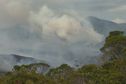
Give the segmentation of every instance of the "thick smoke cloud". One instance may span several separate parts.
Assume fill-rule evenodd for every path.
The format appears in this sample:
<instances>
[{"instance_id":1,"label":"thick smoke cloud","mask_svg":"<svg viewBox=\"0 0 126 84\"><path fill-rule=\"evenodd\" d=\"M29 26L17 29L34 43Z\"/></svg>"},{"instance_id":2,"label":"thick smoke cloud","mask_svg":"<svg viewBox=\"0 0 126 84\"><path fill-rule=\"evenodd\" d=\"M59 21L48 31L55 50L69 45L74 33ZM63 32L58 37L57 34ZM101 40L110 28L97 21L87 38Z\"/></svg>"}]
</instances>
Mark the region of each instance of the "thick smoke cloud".
<instances>
[{"instance_id":1,"label":"thick smoke cloud","mask_svg":"<svg viewBox=\"0 0 126 84\"><path fill-rule=\"evenodd\" d=\"M30 21L32 25L33 27L34 25L35 30L40 32L42 36L42 43L44 43L44 47L43 45L38 51L40 50L40 52L43 56L40 57L47 60L50 59L52 59L48 61L52 63L50 64L57 64L68 63L70 64L74 62L74 61L79 59L79 60L81 63L80 59L84 59L82 61L88 56L96 56L98 49L96 48L96 44L100 43L103 39L103 36L99 34L92 28L91 28L84 26L84 22L83 24L79 19L69 15L65 14L61 14L61 15L54 12L47 7L45 6L41 8L39 12L36 13L32 12L30 17ZM47 48L44 48L45 47Z\"/></svg>"},{"instance_id":2,"label":"thick smoke cloud","mask_svg":"<svg viewBox=\"0 0 126 84\"><path fill-rule=\"evenodd\" d=\"M37 14L32 12L31 17L31 19L30 19L32 23L31 24L36 26L35 29L36 29L38 25L38 30L42 33L43 37L47 36L51 37L52 36L56 36L60 38L61 39L72 40L72 41L76 39L79 40L77 39L81 40L79 39L85 39L85 41L91 40L89 41L94 43L95 41L96 43L101 41L101 37L102 38L100 34L98 34L95 30L94 32L93 28L85 28L87 27L83 26L83 22L81 25L81 22L77 19L73 17L66 14L59 15L54 13L53 11L48 8L49 7L44 6L44 8L43 6Z\"/></svg>"},{"instance_id":3,"label":"thick smoke cloud","mask_svg":"<svg viewBox=\"0 0 126 84\"><path fill-rule=\"evenodd\" d=\"M29 8L28 4L24 4L23 1L17 0L0 0L0 20L1 18L0 22L5 26L7 25L10 26L21 23L25 23L27 19L29 14L28 14L30 9Z\"/></svg>"},{"instance_id":4,"label":"thick smoke cloud","mask_svg":"<svg viewBox=\"0 0 126 84\"><path fill-rule=\"evenodd\" d=\"M71 15L71 11L70 11L66 13L59 12L55 10L51 9L46 6L41 6L40 10L32 7L31 1L21 0L0 0L0 40L1 38L0 45L0 53L2 54L18 54L33 57L39 59L44 60L53 66L57 66L63 63L65 63L69 64L73 66L77 63L78 64L85 64L93 62L95 62L95 56L99 55L99 48L97 45L103 40L103 36L96 32L93 28L89 26L80 19L81 18L83 17L76 16L76 14ZM0 58L0 69L3 70L10 70L14 64L19 64L17 63L16 63L14 58L12 58L4 59L3 55Z\"/></svg>"}]
</instances>

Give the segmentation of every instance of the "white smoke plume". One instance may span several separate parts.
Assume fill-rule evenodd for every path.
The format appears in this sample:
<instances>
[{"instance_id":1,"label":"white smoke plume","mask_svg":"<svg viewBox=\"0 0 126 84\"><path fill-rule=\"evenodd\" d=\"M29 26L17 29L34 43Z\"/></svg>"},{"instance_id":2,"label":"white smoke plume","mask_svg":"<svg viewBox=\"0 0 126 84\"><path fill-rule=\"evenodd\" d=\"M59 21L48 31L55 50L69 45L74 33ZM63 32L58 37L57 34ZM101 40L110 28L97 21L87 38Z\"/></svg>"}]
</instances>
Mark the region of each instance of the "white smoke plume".
<instances>
[{"instance_id":1,"label":"white smoke plume","mask_svg":"<svg viewBox=\"0 0 126 84\"><path fill-rule=\"evenodd\" d=\"M69 13L59 13L58 11L51 9L46 6L42 6L39 11L39 9L35 10L35 8L31 7L30 2L29 2L25 0L0 0L0 40L1 38L0 45L0 54L19 54L28 56L39 59L44 60L53 66L57 66L61 64L65 63L69 64L73 66L77 62L82 65L84 64L93 62L96 59L90 59L93 57L97 56L99 53L99 48L97 45L103 40L103 36L96 32L92 27L86 26L86 23L79 19L83 17L77 18L80 16L75 16L68 12ZM7 60L2 57L0 57L0 63L4 63L0 65L0 69L10 70L14 64L13 65L15 59L13 58L9 58L12 60ZM6 66L5 68L2 66Z\"/></svg>"},{"instance_id":2,"label":"white smoke plume","mask_svg":"<svg viewBox=\"0 0 126 84\"><path fill-rule=\"evenodd\" d=\"M66 14L64 14L60 15L56 13L51 10L46 6L43 6L38 13L36 13L32 12L31 15L30 20L32 25L36 26L35 29L37 29L42 33L43 37L48 36L56 36L62 39L64 39L72 41L76 39L77 40L85 39L85 41L89 41L94 43L94 42L98 43L96 42L101 42L102 38L102 35L98 34L97 32L92 29L94 28L88 28L85 26L83 26L83 23L76 18L68 15Z\"/></svg>"},{"instance_id":3,"label":"white smoke plume","mask_svg":"<svg viewBox=\"0 0 126 84\"><path fill-rule=\"evenodd\" d=\"M84 60L89 58L86 57L92 58L90 57L95 56L99 54L98 52L99 52L98 48L96 48L96 45L101 42L102 42L103 38L103 36L97 33L93 28L89 27L88 27L78 18L71 16L68 14L59 14L54 11L50 9L46 6L44 6L37 12L31 12L30 21L32 25L35 29L34 30L39 32L40 34L41 32L42 40L42 45L44 42L44 44L40 49L42 56L39 58L44 59L50 62L50 64L54 65L58 64L67 63L73 65L76 59L77 60L83 63L87 63ZM83 60L81 60L82 58Z\"/></svg>"}]
</instances>

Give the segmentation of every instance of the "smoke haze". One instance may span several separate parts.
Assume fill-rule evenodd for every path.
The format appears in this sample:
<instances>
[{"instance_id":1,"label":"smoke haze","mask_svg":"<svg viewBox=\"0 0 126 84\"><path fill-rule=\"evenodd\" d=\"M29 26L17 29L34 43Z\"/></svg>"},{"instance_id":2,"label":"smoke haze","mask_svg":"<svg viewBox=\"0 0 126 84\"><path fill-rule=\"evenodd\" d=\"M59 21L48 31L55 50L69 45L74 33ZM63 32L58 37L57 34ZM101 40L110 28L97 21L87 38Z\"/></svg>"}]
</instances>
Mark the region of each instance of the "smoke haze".
<instances>
[{"instance_id":1,"label":"smoke haze","mask_svg":"<svg viewBox=\"0 0 126 84\"><path fill-rule=\"evenodd\" d=\"M97 62L96 61L95 57L99 55L100 54L99 47L100 43L104 40L105 35L101 33L101 34L97 32L97 30L92 27L89 23L85 17L91 16L91 14L91 12L86 8L91 8L86 5L85 5L84 9L80 8L79 9L77 5L77 8L73 7L73 6L77 1L79 5L80 3L81 5L82 0L76 1L78 0L51 0L53 1L45 0L35 0L37 1L29 0L0 0L0 54L17 54L44 60L52 66L57 66L61 64L66 63L72 65L73 67L76 63L81 65L93 62ZM15 58L11 58L4 59L4 55L0 56L0 69L3 70L9 70L11 69L13 65L17 64L17 62L15 62ZM86 0L83 1L86 3L92 2L92 0L89 0L89 2L86 2ZM94 12L92 15L95 16L98 15ZM83 12L85 8L86 14L85 12L81 13ZM70 3L73 4L73 5L69 5ZM61 4L63 3L64 5ZM93 4L92 7L94 6ZM112 6L111 9L113 8ZM113 22L113 17L112 20Z\"/></svg>"}]
</instances>

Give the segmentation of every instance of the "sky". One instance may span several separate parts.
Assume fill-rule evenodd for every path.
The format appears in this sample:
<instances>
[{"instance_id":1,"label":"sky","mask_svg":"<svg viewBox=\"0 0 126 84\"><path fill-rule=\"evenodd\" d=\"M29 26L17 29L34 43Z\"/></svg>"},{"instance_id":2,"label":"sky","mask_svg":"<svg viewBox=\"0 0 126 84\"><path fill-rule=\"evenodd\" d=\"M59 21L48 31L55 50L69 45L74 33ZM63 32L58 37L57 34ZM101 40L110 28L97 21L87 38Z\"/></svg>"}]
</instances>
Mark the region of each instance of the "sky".
<instances>
[{"instance_id":1,"label":"sky","mask_svg":"<svg viewBox=\"0 0 126 84\"><path fill-rule=\"evenodd\" d=\"M118 23L125 23L126 21L126 16L125 18L126 10L126 1L124 0L0 0L0 54L17 54L32 57L46 61L53 66L58 65L63 63L67 63L71 65L75 65L74 64L77 59L81 64L89 63L87 59L100 54L98 43L99 44L104 41L105 36L101 34L98 33L90 24L87 19L90 16L94 16L103 19L109 20Z\"/></svg>"},{"instance_id":2,"label":"sky","mask_svg":"<svg viewBox=\"0 0 126 84\"><path fill-rule=\"evenodd\" d=\"M49 7L59 10L57 9L62 10L63 10L63 9L67 11L68 9L68 11L71 10L75 11L80 14L84 17L90 16L91 15L107 19L113 19L117 18L121 19L125 18L126 2L125 0L113 0L115 1L111 0L36 0L35 2L34 0L34 4L36 2L37 4L37 1L43 4L47 4Z\"/></svg>"}]
</instances>

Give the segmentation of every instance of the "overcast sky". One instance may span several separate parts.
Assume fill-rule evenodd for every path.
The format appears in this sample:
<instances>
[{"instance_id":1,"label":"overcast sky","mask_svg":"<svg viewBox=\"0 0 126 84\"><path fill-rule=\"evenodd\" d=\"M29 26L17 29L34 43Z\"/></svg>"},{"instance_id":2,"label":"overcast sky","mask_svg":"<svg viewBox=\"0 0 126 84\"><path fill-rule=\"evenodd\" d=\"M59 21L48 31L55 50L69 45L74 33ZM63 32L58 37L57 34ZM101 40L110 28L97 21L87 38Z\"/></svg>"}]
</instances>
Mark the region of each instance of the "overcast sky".
<instances>
[{"instance_id":1,"label":"overcast sky","mask_svg":"<svg viewBox=\"0 0 126 84\"><path fill-rule=\"evenodd\" d=\"M39 3L41 7L41 4L45 4L52 8L62 10L62 9L67 10L74 10L76 11L85 17L85 16L89 16L91 15L107 19L113 19L117 18L122 19L126 19L125 14L126 14L125 10L126 12L126 1L124 0L36 0L33 2L34 6Z\"/></svg>"},{"instance_id":2,"label":"overcast sky","mask_svg":"<svg viewBox=\"0 0 126 84\"><path fill-rule=\"evenodd\" d=\"M124 20L126 19L125 14L126 14L125 10L126 12L126 1L124 0L113 0L115 1L111 0L0 0L0 7L1 13L0 15L4 14L2 13L3 11L6 12L11 10L11 12L18 12L15 10L21 11L19 12L23 12L29 10L33 10L37 11L38 10L44 5L48 6L50 8L59 12L66 12L70 11L75 12L84 18L88 16L97 16L97 17L109 20L115 20L119 19ZM23 10L24 9L26 10Z\"/></svg>"}]
</instances>

